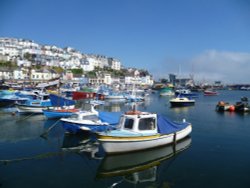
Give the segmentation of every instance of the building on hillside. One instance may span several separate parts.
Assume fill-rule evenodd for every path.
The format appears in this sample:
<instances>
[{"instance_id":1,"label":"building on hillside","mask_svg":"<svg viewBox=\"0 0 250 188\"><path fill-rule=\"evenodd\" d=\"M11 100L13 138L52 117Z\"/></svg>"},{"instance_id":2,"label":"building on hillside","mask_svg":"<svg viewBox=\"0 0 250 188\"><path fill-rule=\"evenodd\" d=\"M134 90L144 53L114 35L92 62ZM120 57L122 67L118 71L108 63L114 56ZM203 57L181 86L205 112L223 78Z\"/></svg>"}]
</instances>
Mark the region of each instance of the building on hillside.
<instances>
[{"instance_id":1,"label":"building on hillside","mask_svg":"<svg viewBox=\"0 0 250 188\"><path fill-rule=\"evenodd\" d=\"M1 68L0 73L0 79L2 80L6 80L13 79L13 71L9 69L5 68Z\"/></svg>"},{"instance_id":2,"label":"building on hillside","mask_svg":"<svg viewBox=\"0 0 250 188\"><path fill-rule=\"evenodd\" d=\"M52 71L47 70L37 71L33 69L31 70L31 74L30 78L35 81L47 81L53 79L58 78L60 75Z\"/></svg>"},{"instance_id":3,"label":"building on hillside","mask_svg":"<svg viewBox=\"0 0 250 188\"><path fill-rule=\"evenodd\" d=\"M111 69L116 70L120 70L121 68L121 62L113 58L108 58L108 64Z\"/></svg>"}]
</instances>

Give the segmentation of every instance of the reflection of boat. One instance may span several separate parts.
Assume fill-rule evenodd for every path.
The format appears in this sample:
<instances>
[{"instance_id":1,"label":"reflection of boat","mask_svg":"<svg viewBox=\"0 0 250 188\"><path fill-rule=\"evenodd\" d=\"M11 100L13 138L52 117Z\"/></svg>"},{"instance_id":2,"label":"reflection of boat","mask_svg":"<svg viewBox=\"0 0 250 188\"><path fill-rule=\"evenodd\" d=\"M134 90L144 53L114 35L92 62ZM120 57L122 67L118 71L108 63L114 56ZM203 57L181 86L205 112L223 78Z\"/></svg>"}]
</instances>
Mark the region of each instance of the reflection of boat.
<instances>
[{"instance_id":1,"label":"reflection of boat","mask_svg":"<svg viewBox=\"0 0 250 188\"><path fill-rule=\"evenodd\" d=\"M1 124L0 139L0 143L9 142L17 143L21 141L28 140L30 140L38 138L44 130L43 120L43 116L36 115L32 116L28 116L28 118L20 116L5 115L0 117Z\"/></svg>"},{"instance_id":2,"label":"reflection of boat","mask_svg":"<svg viewBox=\"0 0 250 188\"><path fill-rule=\"evenodd\" d=\"M186 97L183 97L179 96L170 100L169 101L171 105L171 107L180 107L187 106L191 106L195 104L195 100L194 99L190 99Z\"/></svg>"},{"instance_id":3,"label":"reflection of boat","mask_svg":"<svg viewBox=\"0 0 250 188\"><path fill-rule=\"evenodd\" d=\"M156 113L144 112L137 111L133 110L125 113L121 117L120 122L115 130L111 130L107 132L97 133L98 139L101 143L106 153L119 153L135 151L153 148L172 143L182 139L191 133L192 127L190 123L184 121L179 123L170 121L165 117L161 115L157 115Z\"/></svg>"},{"instance_id":4,"label":"reflection of boat","mask_svg":"<svg viewBox=\"0 0 250 188\"><path fill-rule=\"evenodd\" d=\"M92 135L87 134L75 135L71 135L65 134L64 137L63 143L61 149L65 152L85 153L89 153L91 158L97 158L96 154L99 152L99 143L90 136Z\"/></svg>"},{"instance_id":5,"label":"reflection of boat","mask_svg":"<svg viewBox=\"0 0 250 188\"><path fill-rule=\"evenodd\" d=\"M138 172L144 171L147 169L152 169L152 167L158 166L160 163L174 156L181 151L189 147L191 143L191 139L192 138L188 137L174 145L174 144L149 150L146 150L138 152L129 153L114 155L108 155L103 159L101 164L98 170L97 177L100 178L110 177L117 176L122 176L127 175L133 173L137 175L138 177Z\"/></svg>"}]
</instances>

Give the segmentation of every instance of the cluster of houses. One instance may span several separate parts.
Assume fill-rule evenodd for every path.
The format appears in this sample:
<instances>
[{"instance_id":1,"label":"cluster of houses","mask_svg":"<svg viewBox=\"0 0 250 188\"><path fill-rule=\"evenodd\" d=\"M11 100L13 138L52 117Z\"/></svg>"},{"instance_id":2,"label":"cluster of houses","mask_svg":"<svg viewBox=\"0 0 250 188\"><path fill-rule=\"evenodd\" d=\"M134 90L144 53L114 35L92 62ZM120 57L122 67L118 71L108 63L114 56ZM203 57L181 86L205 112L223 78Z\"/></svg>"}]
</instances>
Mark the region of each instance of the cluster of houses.
<instances>
[{"instance_id":1,"label":"cluster of houses","mask_svg":"<svg viewBox=\"0 0 250 188\"><path fill-rule=\"evenodd\" d=\"M45 82L55 78L59 78L65 81L70 81L83 83L100 84L105 84L110 85L114 83L121 83L130 84L134 83L144 85L153 85L153 80L151 75L137 76L140 75L137 69L130 69L130 74L126 75L122 78L118 77L113 77L108 73L99 73L93 78L88 78L84 75L75 77L72 72L66 70L75 69L81 69L85 72L93 71L97 67L101 69L107 67L113 70L119 71L122 67L121 62L115 58L111 57L107 57L102 55L84 54L73 48L69 47L61 48L54 45L41 45L31 40L12 38L4 38L0 38L0 61L16 62L17 68L11 70L5 67L0 67L0 80L7 80L20 81L31 80L34 82ZM48 67L61 67L66 71L62 74L59 74ZM36 70L38 69L31 69L32 65L35 66L47 67L46 69Z\"/></svg>"}]
</instances>

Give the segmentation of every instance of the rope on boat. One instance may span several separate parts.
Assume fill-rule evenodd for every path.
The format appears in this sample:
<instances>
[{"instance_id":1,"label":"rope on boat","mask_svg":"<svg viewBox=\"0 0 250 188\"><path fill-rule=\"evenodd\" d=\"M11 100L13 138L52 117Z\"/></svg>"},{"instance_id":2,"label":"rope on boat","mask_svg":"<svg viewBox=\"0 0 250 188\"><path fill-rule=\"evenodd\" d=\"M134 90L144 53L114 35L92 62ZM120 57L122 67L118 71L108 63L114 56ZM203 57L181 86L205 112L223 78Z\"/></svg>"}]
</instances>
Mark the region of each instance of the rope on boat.
<instances>
[{"instance_id":1,"label":"rope on boat","mask_svg":"<svg viewBox=\"0 0 250 188\"><path fill-rule=\"evenodd\" d=\"M51 129L53 129L57 124L60 120L59 118L53 125L48 128L45 132L40 135L42 137L48 136L47 135Z\"/></svg>"},{"instance_id":2,"label":"rope on boat","mask_svg":"<svg viewBox=\"0 0 250 188\"><path fill-rule=\"evenodd\" d=\"M49 153L41 154L31 157L26 157L14 159L0 160L0 164L3 163L1 164L6 165L10 163L19 162L27 160L42 159L55 156L57 155L61 155L63 153L61 152L51 152Z\"/></svg>"},{"instance_id":3,"label":"rope on boat","mask_svg":"<svg viewBox=\"0 0 250 188\"><path fill-rule=\"evenodd\" d=\"M23 118L16 120L18 121L22 121L27 119L33 115L35 114L33 113L31 113L31 114Z\"/></svg>"}]
</instances>

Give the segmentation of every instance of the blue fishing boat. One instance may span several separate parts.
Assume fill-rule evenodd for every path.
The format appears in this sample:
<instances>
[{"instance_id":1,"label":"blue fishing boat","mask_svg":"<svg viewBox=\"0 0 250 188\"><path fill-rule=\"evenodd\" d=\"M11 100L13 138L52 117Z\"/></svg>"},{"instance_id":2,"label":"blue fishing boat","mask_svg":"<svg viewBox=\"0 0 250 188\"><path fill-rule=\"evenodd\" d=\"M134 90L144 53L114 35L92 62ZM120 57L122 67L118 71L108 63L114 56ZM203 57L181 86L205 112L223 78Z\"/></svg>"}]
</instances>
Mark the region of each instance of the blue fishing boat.
<instances>
[{"instance_id":1,"label":"blue fishing boat","mask_svg":"<svg viewBox=\"0 0 250 188\"><path fill-rule=\"evenodd\" d=\"M64 97L58 95L52 94L50 94L49 97L51 101L53 108L49 109L44 109L42 110L44 115L49 119L55 119L65 117L69 117L74 113L79 111L79 109L76 109L75 106L76 102L74 100L68 99Z\"/></svg>"},{"instance_id":2,"label":"blue fishing boat","mask_svg":"<svg viewBox=\"0 0 250 188\"><path fill-rule=\"evenodd\" d=\"M175 91L175 95L177 96L184 97L193 98L197 98L198 96L198 94L190 91L189 89L178 89Z\"/></svg>"},{"instance_id":3,"label":"blue fishing boat","mask_svg":"<svg viewBox=\"0 0 250 188\"><path fill-rule=\"evenodd\" d=\"M66 131L74 134L84 132L100 132L110 130L115 128L119 121L121 114L121 112L99 112L95 110L91 110L93 111L81 111L74 113L70 117L66 118L61 118L60 120L63 127Z\"/></svg>"},{"instance_id":4,"label":"blue fishing boat","mask_svg":"<svg viewBox=\"0 0 250 188\"><path fill-rule=\"evenodd\" d=\"M47 109L52 108L52 104L50 98L49 99L49 94L43 93L42 93L37 96L37 99L29 99L24 102L24 104L16 103L15 105L19 113L43 113L42 109Z\"/></svg>"}]
</instances>

